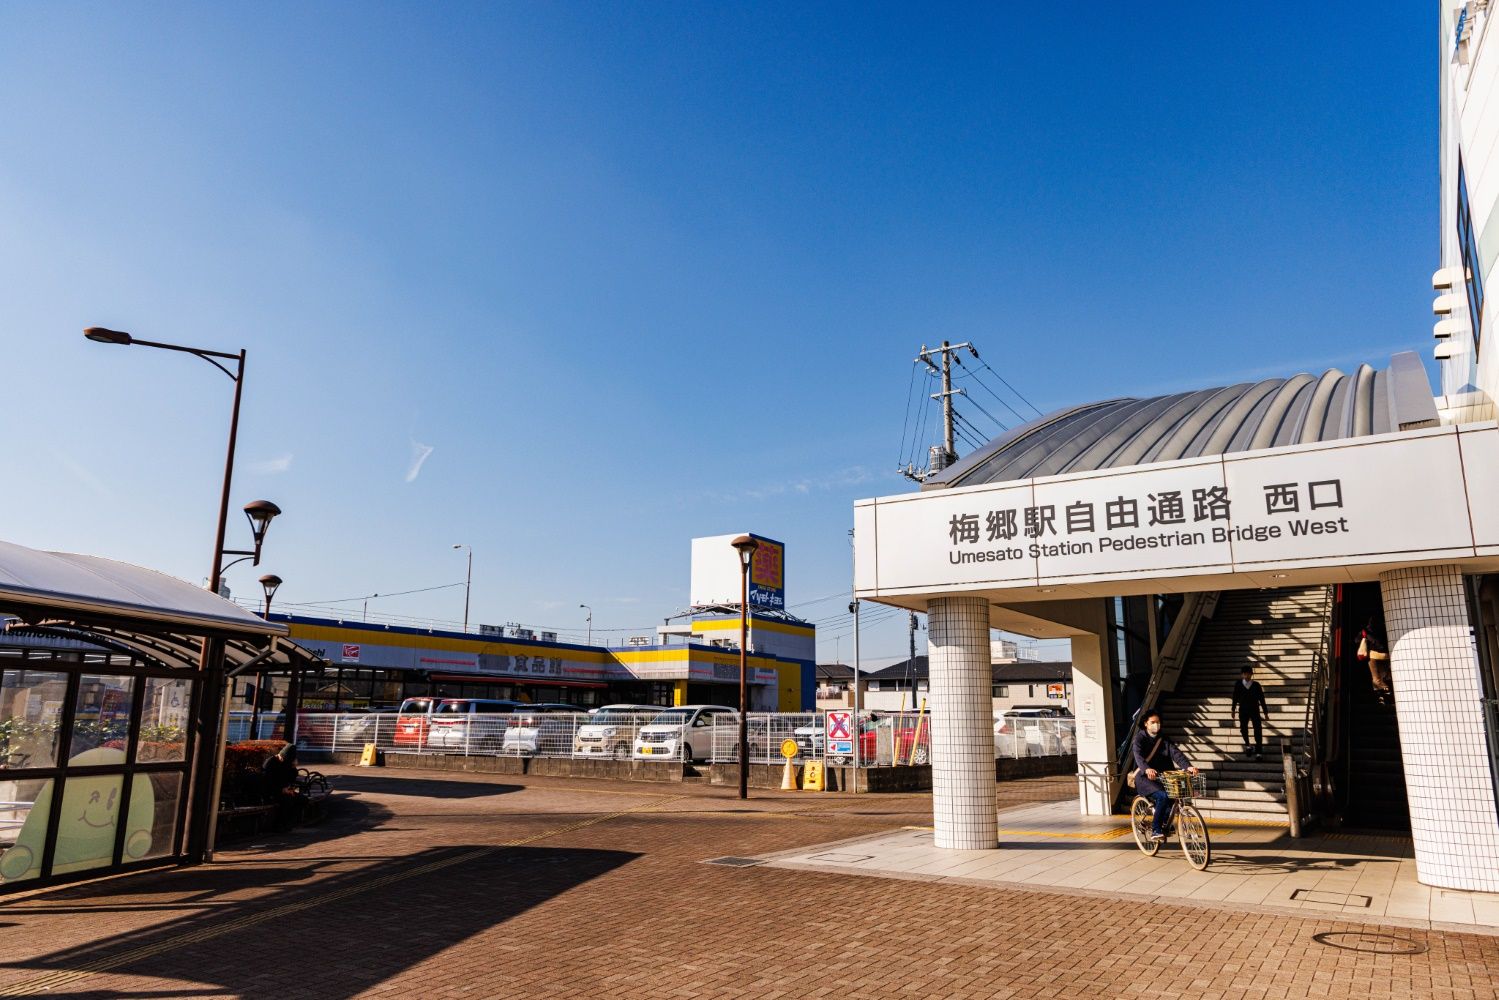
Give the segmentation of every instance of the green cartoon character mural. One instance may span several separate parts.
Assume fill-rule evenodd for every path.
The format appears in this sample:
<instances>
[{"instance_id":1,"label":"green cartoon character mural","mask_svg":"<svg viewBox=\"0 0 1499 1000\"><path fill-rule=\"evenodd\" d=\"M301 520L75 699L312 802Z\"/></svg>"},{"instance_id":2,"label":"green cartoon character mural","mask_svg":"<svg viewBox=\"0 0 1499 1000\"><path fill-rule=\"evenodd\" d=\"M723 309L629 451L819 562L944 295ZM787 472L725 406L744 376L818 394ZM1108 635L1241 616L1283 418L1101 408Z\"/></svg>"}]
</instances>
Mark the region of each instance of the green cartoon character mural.
<instances>
[{"instance_id":1,"label":"green cartoon character mural","mask_svg":"<svg viewBox=\"0 0 1499 1000\"><path fill-rule=\"evenodd\" d=\"M72 776L66 781L58 827L52 874L61 874L109 865L111 861L124 778L119 775ZM38 796L19 833L16 843L0 856L0 879L11 882L40 876L47 820L51 807L52 785L48 784ZM144 858L151 848L155 805L154 790L148 775L136 775L132 782L122 861L128 862ZM76 755L68 762L72 768L124 764L124 751L111 748L94 748Z\"/></svg>"}]
</instances>

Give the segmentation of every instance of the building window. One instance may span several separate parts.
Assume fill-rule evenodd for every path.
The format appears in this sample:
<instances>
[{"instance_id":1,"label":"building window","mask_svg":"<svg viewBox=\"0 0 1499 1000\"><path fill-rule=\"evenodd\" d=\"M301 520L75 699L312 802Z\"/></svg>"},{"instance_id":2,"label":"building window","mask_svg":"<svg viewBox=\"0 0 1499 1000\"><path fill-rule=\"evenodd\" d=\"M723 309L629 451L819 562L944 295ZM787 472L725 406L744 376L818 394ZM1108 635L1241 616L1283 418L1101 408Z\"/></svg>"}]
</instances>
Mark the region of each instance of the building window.
<instances>
[{"instance_id":1,"label":"building window","mask_svg":"<svg viewBox=\"0 0 1499 1000\"><path fill-rule=\"evenodd\" d=\"M1478 350L1484 301L1484 294L1481 262L1478 255L1476 236L1473 226L1463 164L1459 160L1458 171L1458 204L1456 208L1457 229L1472 330L1475 358Z\"/></svg>"},{"instance_id":2,"label":"building window","mask_svg":"<svg viewBox=\"0 0 1499 1000\"><path fill-rule=\"evenodd\" d=\"M872 691L881 691L881 682L876 680L867 682L867 690Z\"/></svg>"},{"instance_id":3,"label":"building window","mask_svg":"<svg viewBox=\"0 0 1499 1000\"><path fill-rule=\"evenodd\" d=\"M1005 698L1009 696L1009 690L1007 685L994 685L992 688L992 696L996 698Z\"/></svg>"}]
</instances>

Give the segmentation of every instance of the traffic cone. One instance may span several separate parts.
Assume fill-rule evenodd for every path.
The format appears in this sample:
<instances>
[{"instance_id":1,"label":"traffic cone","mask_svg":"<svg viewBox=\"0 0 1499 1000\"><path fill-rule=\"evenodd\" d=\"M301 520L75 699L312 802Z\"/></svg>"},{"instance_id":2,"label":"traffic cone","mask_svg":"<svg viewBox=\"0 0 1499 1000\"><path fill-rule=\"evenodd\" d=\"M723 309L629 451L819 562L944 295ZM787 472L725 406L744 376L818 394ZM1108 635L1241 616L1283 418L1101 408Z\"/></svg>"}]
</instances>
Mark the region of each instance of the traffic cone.
<instances>
[{"instance_id":1,"label":"traffic cone","mask_svg":"<svg viewBox=\"0 0 1499 1000\"><path fill-rule=\"evenodd\" d=\"M798 790L795 769L791 760L787 758L784 769L781 790Z\"/></svg>"}]
</instances>

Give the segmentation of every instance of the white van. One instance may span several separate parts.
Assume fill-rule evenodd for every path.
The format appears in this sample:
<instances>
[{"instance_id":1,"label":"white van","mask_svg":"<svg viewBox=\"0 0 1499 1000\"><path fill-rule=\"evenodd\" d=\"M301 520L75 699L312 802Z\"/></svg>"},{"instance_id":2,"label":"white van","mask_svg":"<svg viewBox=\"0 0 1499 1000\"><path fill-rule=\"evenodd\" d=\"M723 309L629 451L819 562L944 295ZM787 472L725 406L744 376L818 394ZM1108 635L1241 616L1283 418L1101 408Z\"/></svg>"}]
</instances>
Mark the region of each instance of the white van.
<instances>
[{"instance_id":1,"label":"white van","mask_svg":"<svg viewBox=\"0 0 1499 1000\"><path fill-rule=\"evenodd\" d=\"M678 759L686 761L711 759L716 738L722 746L737 742L738 732L738 710L723 706L697 705L680 706L663 710L647 724L640 728L633 744L632 758L639 760L659 760Z\"/></svg>"}]
</instances>

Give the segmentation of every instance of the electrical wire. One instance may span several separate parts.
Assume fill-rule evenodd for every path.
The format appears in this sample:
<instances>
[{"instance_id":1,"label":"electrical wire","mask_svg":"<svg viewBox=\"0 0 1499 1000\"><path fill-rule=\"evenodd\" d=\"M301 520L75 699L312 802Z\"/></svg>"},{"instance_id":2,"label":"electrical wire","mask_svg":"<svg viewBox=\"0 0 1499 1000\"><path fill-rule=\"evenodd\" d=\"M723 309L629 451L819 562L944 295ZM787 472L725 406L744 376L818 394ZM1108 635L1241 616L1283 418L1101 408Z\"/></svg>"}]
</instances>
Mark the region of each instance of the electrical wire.
<instances>
[{"instance_id":1,"label":"electrical wire","mask_svg":"<svg viewBox=\"0 0 1499 1000\"><path fill-rule=\"evenodd\" d=\"M903 423L901 443L897 466L903 464L906 450L907 431L910 423L911 407L917 370L916 364L913 360L908 386L908 392Z\"/></svg>"},{"instance_id":2,"label":"electrical wire","mask_svg":"<svg viewBox=\"0 0 1499 1000\"><path fill-rule=\"evenodd\" d=\"M988 370L991 374L1035 412L1037 416L1043 416L1042 412L1026 397L1011 385L996 371L987 362L980 359L982 363L983 368Z\"/></svg>"},{"instance_id":3,"label":"electrical wire","mask_svg":"<svg viewBox=\"0 0 1499 1000\"><path fill-rule=\"evenodd\" d=\"M1010 428L986 409L970 394L967 397L967 401L997 425L1003 431L1008 431Z\"/></svg>"}]
</instances>

